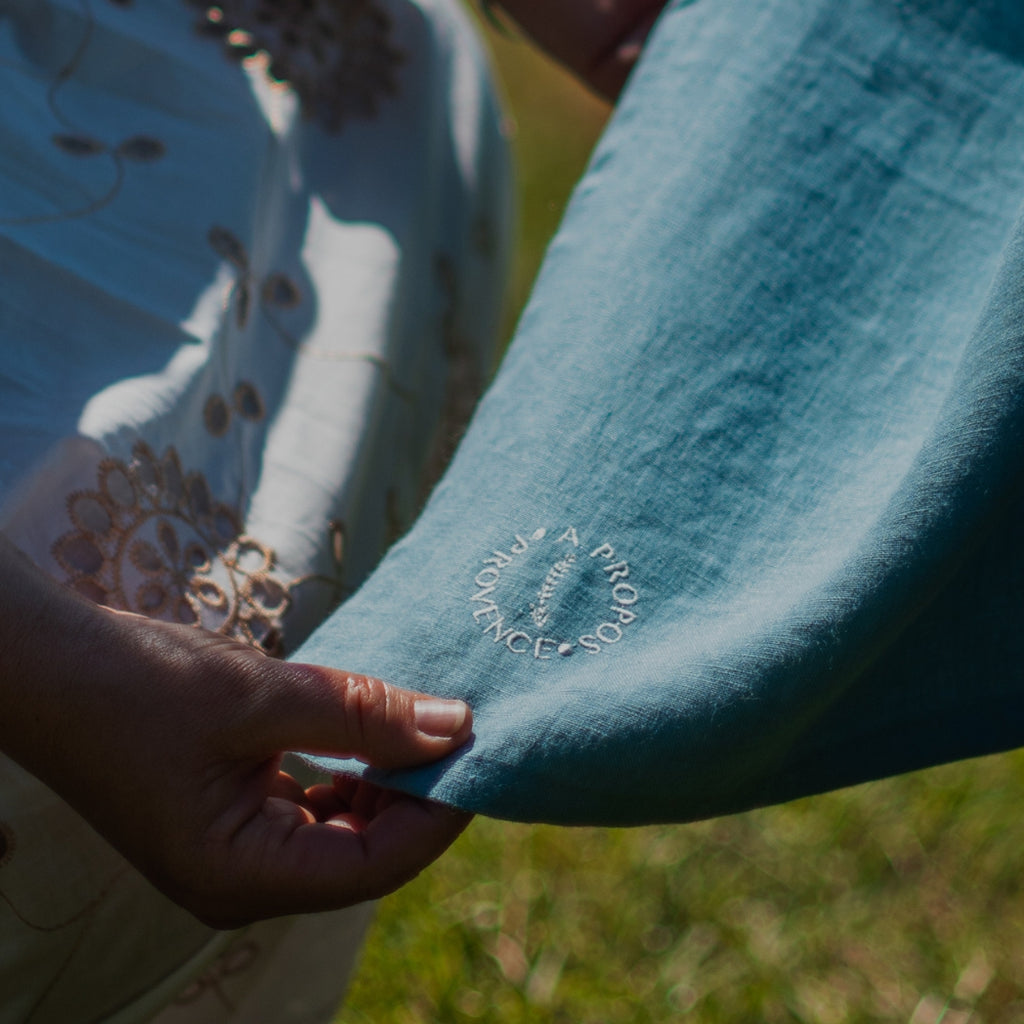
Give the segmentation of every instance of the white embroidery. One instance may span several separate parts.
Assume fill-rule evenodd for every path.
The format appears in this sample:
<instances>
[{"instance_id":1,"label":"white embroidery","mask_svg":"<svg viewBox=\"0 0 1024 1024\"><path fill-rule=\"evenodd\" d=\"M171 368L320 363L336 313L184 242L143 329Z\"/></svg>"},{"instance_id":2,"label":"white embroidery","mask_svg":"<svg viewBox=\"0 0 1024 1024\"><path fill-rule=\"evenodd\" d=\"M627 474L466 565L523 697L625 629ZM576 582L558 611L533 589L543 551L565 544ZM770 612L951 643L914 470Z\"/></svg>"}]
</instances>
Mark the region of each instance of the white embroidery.
<instances>
[{"instance_id":1,"label":"white embroidery","mask_svg":"<svg viewBox=\"0 0 1024 1024\"><path fill-rule=\"evenodd\" d=\"M621 641L640 615L641 592L628 564L607 541L600 544L580 561L576 555L581 539L571 524L555 537L543 526L526 536L516 532L504 548L492 550L482 561L473 581L477 589L469 598L472 620L499 649L545 661L569 657L578 649L589 655L599 654ZM585 613L584 625L591 624L588 631L578 632L570 627L568 607L558 607L565 594L602 593L607 596L594 599L594 613ZM515 597L529 589L544 572L533 602L524 607ZM531 624L538 632L531 635Z\"/></svg>"},{"instance_id":2,"label":"white embroidery","mask_svg":"<svg viewBox=\"0 0 1024 1024\"><path fill-rule=\"evenodd\" d=\"M531 607L531 617L538 628L543 628L549 619L549 603L554 594L560 580L564 578L575 561L575 554L571 553L559 560L552 566L538 594L537 604Z\"/></svg>"}]
</instances>

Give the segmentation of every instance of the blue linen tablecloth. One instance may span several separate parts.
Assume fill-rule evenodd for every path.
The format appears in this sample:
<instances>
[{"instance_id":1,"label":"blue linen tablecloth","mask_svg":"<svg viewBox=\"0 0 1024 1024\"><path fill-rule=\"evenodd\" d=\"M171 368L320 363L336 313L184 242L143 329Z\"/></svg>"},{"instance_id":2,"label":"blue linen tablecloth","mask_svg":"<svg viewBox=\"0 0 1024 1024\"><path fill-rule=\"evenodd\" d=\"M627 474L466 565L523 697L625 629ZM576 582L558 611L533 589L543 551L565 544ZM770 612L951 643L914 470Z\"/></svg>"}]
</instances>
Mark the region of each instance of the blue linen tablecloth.
<instances>
[{"instance_id":1,"label":"blue linen tablecloth","mask_svg":"<svg viewBox=\"0 0 1024 1024\"><path fill-rule=\"evenodd\" d=\"M443 764L372 779L507 819L616 824L698 819L1024 743L1024 504L1021 497L1024 327L1024 7L1015 0L700 0L670 5L570 206L504 365L426 512L365 585L297 652L297 658L379 675L400 684L470 701L477 717L473 744Z\"/></svg>"}]
</instances>

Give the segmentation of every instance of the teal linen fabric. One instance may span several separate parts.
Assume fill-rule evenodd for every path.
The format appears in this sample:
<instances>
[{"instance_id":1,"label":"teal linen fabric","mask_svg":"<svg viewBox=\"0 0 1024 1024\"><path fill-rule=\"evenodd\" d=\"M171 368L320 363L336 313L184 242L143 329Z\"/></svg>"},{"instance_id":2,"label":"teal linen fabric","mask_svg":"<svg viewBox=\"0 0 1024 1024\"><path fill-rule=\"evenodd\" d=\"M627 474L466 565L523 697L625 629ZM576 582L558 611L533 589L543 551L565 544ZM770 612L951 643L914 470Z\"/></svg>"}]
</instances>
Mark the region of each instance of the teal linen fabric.
<instances>
[{"instance_id":1,"label":"teal linen fabric","mask_svg":"<svg viewBox=\"0 0 1024 1024\"><path fill-rule=\"evenodd\" d=\"M556 237L512 347L453 464L419 521L359 592L298 651L297 658L377 674L402 685L469 700L477 714L474 742L445 764L371 778L480 812L512 819L617 824L697 819L1024 743L1024 506L1020 494L1024 408L1024 6L1014 2L855 0L699 0L668 8Z\"/></svg>"}]
</instances>

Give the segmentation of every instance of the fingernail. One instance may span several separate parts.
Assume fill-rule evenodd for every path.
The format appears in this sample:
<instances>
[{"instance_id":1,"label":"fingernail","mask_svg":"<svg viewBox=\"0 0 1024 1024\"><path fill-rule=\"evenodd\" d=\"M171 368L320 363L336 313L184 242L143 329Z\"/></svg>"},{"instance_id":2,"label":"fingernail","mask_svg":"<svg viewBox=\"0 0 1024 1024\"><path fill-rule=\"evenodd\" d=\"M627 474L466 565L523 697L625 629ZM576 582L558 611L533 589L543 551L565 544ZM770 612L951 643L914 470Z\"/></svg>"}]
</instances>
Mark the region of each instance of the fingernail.
<instances>
[{"instance_id":1,"label":"fingernail","mask_svg":"<svg viewBox=\"0 0 1024 1024\"><path fill-rule=\"evenodd\" d=\"M466 721L467 707L462 701L456 700L426 699L416 701L414 706L415 722L420 732L430 736L448 738L454 736Z\"/></svg>"}]
</instances>

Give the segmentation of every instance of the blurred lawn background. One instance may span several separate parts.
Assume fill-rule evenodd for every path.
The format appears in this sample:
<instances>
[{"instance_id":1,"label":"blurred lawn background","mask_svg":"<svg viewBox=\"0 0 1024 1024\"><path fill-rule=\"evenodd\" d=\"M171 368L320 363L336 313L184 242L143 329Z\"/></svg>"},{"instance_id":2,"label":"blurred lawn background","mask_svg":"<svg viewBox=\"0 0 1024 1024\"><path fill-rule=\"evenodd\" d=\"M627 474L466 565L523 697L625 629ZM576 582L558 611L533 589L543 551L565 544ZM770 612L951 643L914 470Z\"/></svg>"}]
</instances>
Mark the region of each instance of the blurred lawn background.
<instances>
[{"instance_id":1,"label":"blurred lawn background","mask_svg":"<svg viewBox=\"0 0 1024 1024\"><path fill-rule=\"evenodd\" d=\"M620 1024L685 1020L694 1024L902 1022L906 1024L1021 1024L1024 1020L1023 751L932 770L778 807L693 825L629 830L559 829L477 820L444 858L401 892L383 902L339 1024ZM520 41L489 32L510 105L521 181L522 244L511 291L515 311L524 301L543 250L608 111Z\"/></svg>"}]
</instances>

